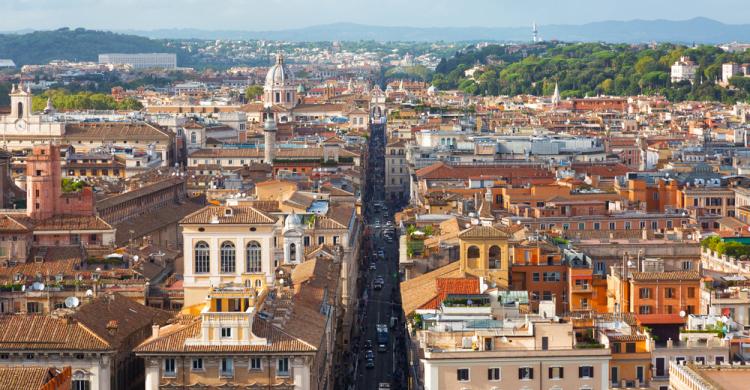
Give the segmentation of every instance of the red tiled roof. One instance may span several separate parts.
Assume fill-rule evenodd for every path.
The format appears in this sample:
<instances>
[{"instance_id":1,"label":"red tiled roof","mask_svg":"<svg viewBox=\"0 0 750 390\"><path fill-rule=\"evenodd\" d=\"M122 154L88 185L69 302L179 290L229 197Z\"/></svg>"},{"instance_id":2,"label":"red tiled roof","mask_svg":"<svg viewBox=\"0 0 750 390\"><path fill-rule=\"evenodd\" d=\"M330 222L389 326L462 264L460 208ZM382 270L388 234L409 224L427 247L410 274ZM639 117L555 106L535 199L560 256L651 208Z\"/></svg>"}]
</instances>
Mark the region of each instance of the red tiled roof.
<instances>
[{"instance_id":1,"label":"red tiled roof","mask_svg":"<svg viewBox=\"0 0 750 390\"><path fill-rule=\"evenodd\" d=\"M448 294L475 294L479 293L479 280L475 278L443 278L435 280L437 291L437 295L432 299L418 308L421 309L437 309L442 302L446 298Z\"/></svg>"}]
</instances>

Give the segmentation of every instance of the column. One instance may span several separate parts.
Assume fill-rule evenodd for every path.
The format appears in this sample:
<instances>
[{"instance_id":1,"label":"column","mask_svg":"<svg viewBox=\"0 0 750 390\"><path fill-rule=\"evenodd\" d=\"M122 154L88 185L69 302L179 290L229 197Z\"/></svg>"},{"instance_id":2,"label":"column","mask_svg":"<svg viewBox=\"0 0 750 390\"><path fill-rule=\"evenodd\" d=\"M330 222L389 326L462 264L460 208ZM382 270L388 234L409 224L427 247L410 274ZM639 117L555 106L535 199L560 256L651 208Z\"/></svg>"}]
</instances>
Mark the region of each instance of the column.
<instances>
[{"instance_id":1,"label":"column","mask_svg":"<svg viewBox=\"0 0 750 390\"><path fill-rule=\"evenodd\" d=\"M239 284L242 282L241 277L247 268L246 263L247 259L246 258L247 251L246 250L246 243L250 241L240 237L236 237L235 242L236 247L235 260L235 274Z\"/></svg>"},{"instance_id":2,"label":"column","mask_svg":"<svg viewBox=\"0 0 750 390\"><path fill-rule=\"evenodd\" d=\"M159 361L156 359L146 359L145 364L145 390L158 390L159 386Z\"/></svg>"},{"instance_id":3,"label":"column","mask_svg":"<svg viewBox=\"0 0 750 390\"><path fill-rule=\"evenodd\" d=\"M295 358L290 358L291 367L293 371L294 385L294 390L306 390L310 389L310 367L308 366L304 357L297 357Z\"/></svg>"}]
</instances>

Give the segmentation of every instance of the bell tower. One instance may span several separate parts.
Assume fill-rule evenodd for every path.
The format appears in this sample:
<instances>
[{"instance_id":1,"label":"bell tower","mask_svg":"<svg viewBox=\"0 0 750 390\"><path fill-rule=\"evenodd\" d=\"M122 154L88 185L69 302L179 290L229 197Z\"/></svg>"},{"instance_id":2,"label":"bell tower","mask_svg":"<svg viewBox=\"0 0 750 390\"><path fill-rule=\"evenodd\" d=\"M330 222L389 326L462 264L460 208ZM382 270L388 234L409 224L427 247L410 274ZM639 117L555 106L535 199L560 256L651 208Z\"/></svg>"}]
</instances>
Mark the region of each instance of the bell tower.
<instances>
[{"instance_id":1,"label":"bell tower","mask_svg":"<svg viewBox=\"0 0 750 390\"><path fill-rule=\"evenodd\" d=\"M11 105L11 111L10 118L13 120L23 119L28 121L32 110L32 95L30 91L30 88L24 89L22 85L13 85L10 95Z\"/></svg>"},{"instance_id":2,"label":"bell tower","mask_svg":"<svg viewBox=\"0 0 750 390\"><path fill-rule=\"evenodd\" d=\"M275 155L276 144L275 146L277 126L272 113L269 108L267 111L267 116L266 120L264 124L264 163L272 165Z\"/></svg>"}]
</instances>

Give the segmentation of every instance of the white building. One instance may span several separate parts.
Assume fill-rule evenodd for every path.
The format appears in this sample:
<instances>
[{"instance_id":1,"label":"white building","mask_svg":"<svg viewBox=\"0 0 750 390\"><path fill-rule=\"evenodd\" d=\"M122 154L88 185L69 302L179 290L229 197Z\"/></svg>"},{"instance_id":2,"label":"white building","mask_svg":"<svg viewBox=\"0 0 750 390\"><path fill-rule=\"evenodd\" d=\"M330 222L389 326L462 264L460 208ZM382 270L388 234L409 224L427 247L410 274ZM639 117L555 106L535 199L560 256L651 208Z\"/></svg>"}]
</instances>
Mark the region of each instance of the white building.
<instances>
[{"instance_id":1,"label":"white building","mask_svg":"<svg viewBox=\"0 0 750 390\"><path fill-rule=\"evenodd\" d=\"M671 70L671 82L675 83L683 81L688 81L692 82L695 81L696 72L699 66L688 57L684 56L677 61L672 65Z\"/></svg>"},{"instance_id":2,"label":"white building","mask_svg":"<svg viewBox=\"0 0 750 390\"><path fill-rule=\"evenodd\" d=\"M734 76L740 74L740 66L735 63L726 63L722 65L722 81L724 84L728 84L730 79Z\"/></svg>"},{"instance_id":3,"label":"white building","mask_svg":"<svg viewBox=\"0 0 750 390\"><path fill-rule=\"evenodd\" d=\"M119 53L106 53L99 55L99 64L108 65L130 65L136 69L158 68L171 69L175 69L177 65L176 53L135 53L131 54Z\"/></svg>"}]
</instances>

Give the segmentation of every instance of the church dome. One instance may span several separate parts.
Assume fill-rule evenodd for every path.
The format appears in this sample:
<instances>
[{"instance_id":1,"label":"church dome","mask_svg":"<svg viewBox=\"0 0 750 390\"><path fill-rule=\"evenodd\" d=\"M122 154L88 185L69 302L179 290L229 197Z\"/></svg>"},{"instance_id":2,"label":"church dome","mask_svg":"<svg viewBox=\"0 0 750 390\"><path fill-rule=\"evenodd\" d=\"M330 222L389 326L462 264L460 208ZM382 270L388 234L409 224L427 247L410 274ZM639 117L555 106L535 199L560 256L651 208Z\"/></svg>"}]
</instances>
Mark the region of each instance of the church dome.
<instances>
[{"instance_id":1,"label":"church dome","mask_svg":"<svg viewBox=\"0 0 750 390\"><path fill-rule=\"evenodd\" d=\"M285 220L284 231L292 230L301 228L300 227L302 222L300 216L293 212L291 213L293 214L288 215Z\"/></svg>"},{"instance_id":2,"label":"church dome","mask_svg":"<svg viewBox=\"0 0 750 390\"><path fill-rule=\"evenodd\" d=\"M265 86L269 87L276 86L280 86L292 83L294 80L294 74L288 69L284 63L283 55L279 53L276 58L276 63L269 70L266 77L265 82Z\"/></svg>"}]
</instances>

